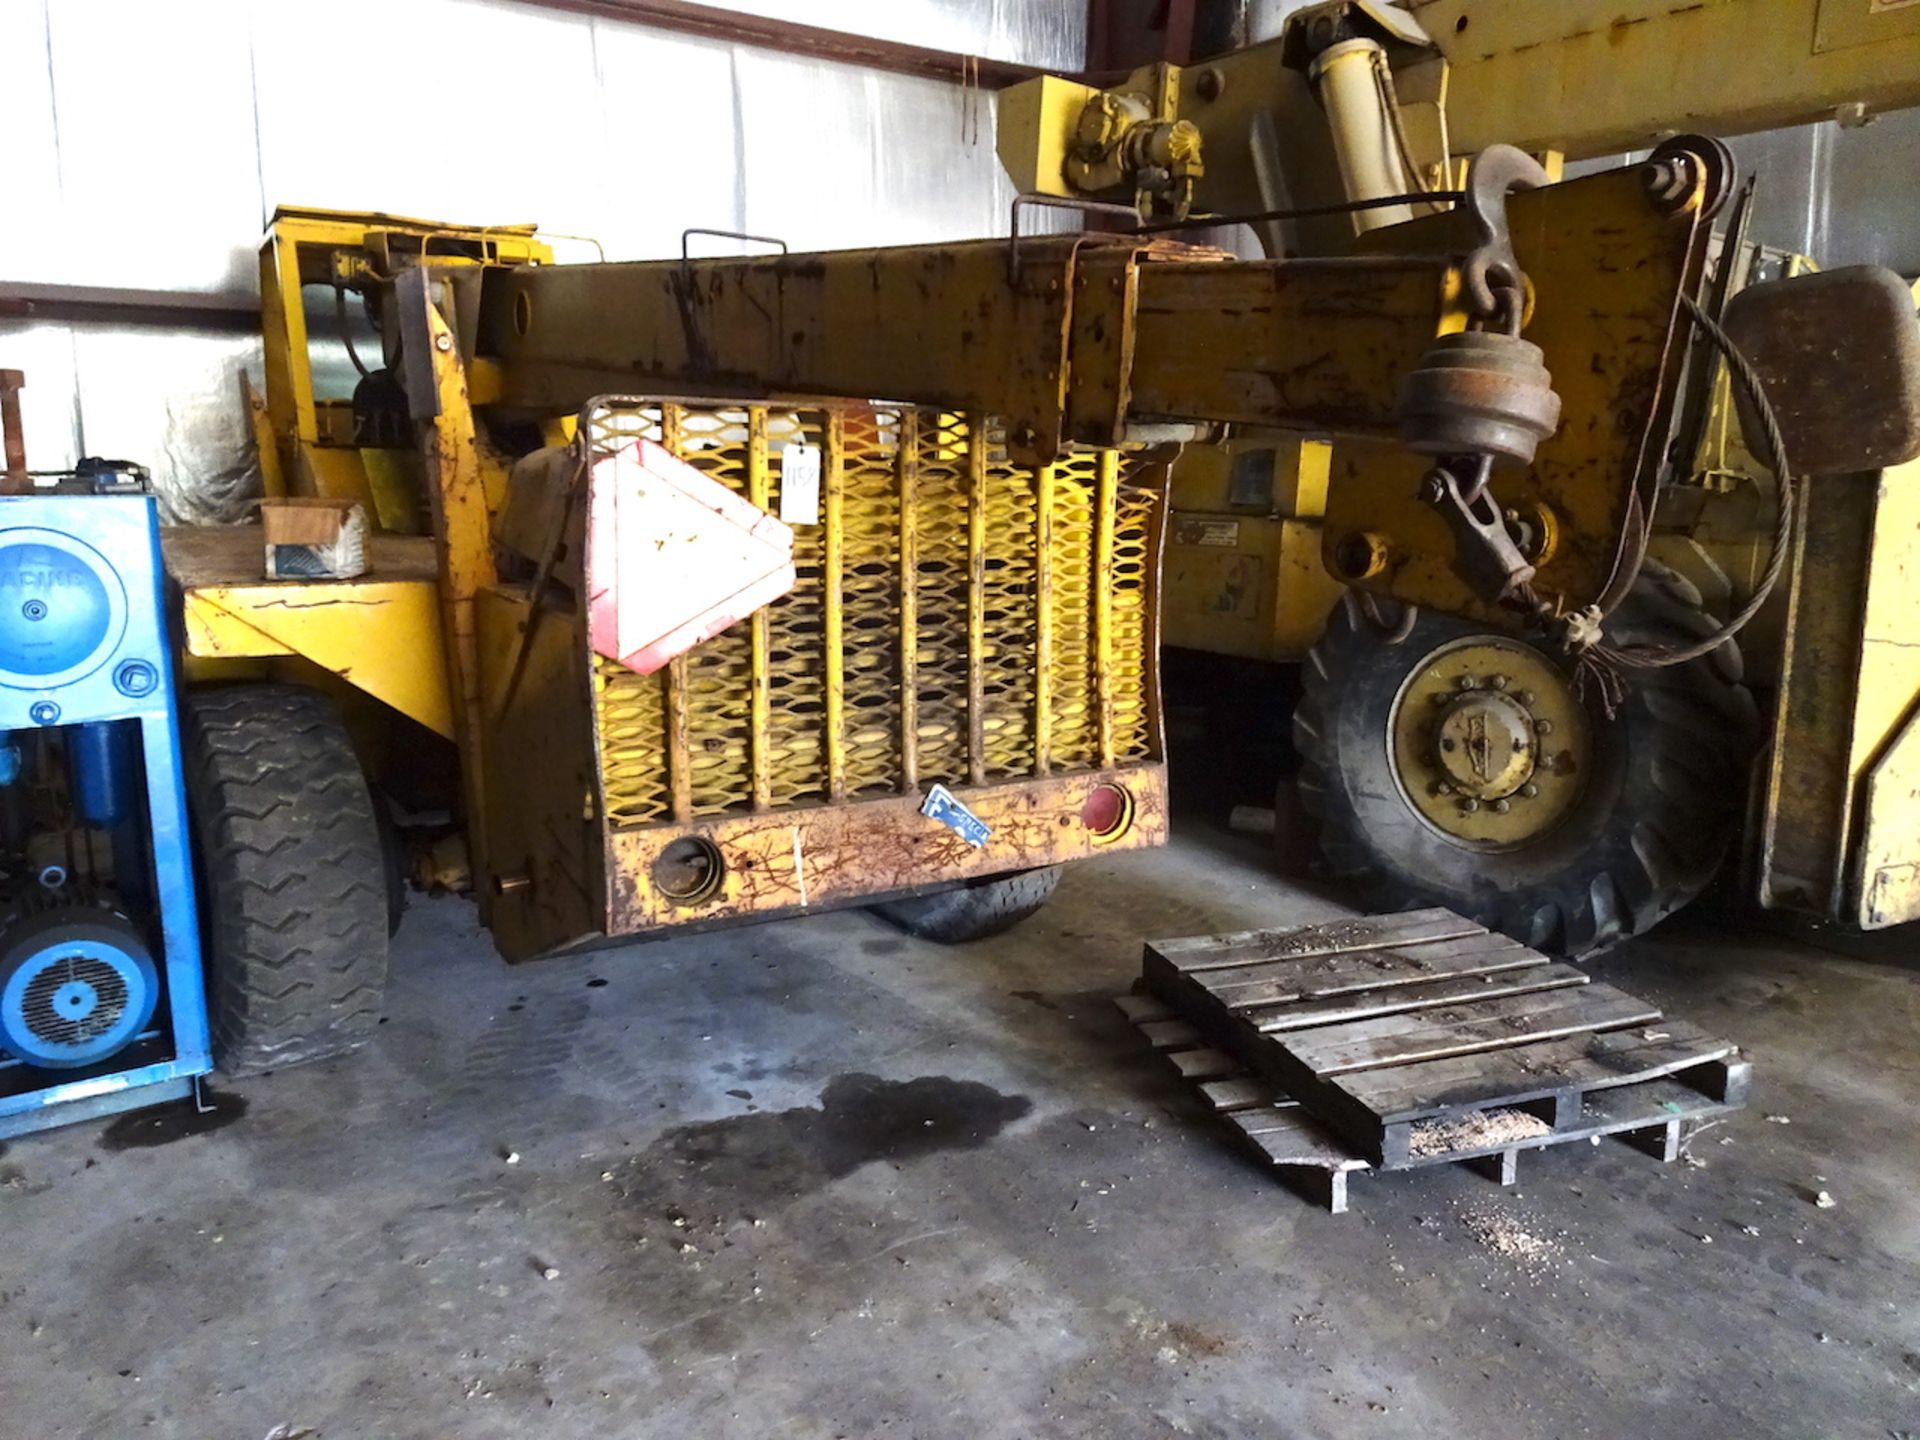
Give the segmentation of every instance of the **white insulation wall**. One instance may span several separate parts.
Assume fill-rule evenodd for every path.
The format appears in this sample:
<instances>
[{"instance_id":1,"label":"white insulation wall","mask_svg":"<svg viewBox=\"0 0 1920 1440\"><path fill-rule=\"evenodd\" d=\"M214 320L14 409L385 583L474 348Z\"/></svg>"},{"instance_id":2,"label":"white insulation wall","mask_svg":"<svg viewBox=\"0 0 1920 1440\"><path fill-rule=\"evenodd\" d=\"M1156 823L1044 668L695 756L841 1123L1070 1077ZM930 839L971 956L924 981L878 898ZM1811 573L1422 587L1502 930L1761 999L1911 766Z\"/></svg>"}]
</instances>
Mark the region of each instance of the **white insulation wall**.
<instances>
[{"instance_id":1,"label":"white insulation wall","mask_svg":"<svg viewBox=\"0 0 1920 1440\"><path fill-rule=\"evenodd\" d=\"M595 238L614 260L676 255L682 228L698 225L783 236L796 249L928 241L1005 233L1012 192L995 161L992 94L499 0L0 0L1 280L256 295L256 245L275 204L386 211L466 223L538 222L544 229ZM258 486L238 377L261 371L257 338L0 320L0 365L28 372L24 402L30 463L48 469L92 453L149 463L167 508L178 519L233 518ZM746 0L736 10L1052 68L1078 69L1083 59L1085 5L1079 0ZM594 258L591 246L558 241L562 259Z\"/></svg>"}]
</instances>

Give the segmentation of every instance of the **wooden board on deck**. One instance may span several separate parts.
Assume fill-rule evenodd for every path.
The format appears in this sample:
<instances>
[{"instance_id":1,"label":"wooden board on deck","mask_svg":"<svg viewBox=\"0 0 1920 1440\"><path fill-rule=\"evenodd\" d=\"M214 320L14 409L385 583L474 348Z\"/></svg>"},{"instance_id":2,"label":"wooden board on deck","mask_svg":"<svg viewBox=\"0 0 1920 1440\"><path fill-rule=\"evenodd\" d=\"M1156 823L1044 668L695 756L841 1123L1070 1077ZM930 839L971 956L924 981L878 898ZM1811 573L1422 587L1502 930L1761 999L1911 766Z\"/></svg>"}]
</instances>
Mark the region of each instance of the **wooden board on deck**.
<instances>
[{"instance_id":1,"label":"wooden board on deck","mask_svg":"<svg viewBox=\"0 0 1920 1440\"><path fill-rule=\"evenodd\" d=\"M305 587L327 584L326 580L270 580L265 574L265 547L262 526L253 524L225 526L164 526L161 532L163 559L169 575L185 589L281 584ZM436 581L438 572L433 543L430 537L395 535L377 531L367 536L368 573L354 578L353 583L412 581Z\"/></svg>"},{"instance_id":2,"label":"wooden board on deck","mask_svg":"<svg viewBox=\"0 0 1920 1440\"><path fill-rule=\"evenodd\" d=\"M1432 1009L1468 1001L1525 994L1588 984L1589 974L1569 964L1543 964L1414 984L1393 986L1267 1007L1246 1007L1234 1003L1263 1034L1315 1026Z\"/></svg>"},{"instance_id":3,"label":"wooden board on deck","mask_svg":"<svg viewBox=\"0 0 1920 1440\"><path fill-rule=\"evenodd\" d=\"M1195 969L1214 969L1252 961L1283 959L1294 960L1425 940L1442 940L1459 935L1486 934L1484 929L1443 909L1430 909L1280 930L1259 930L1155 942L1164 954Z\"/></svg>"},{"instance_id":4,"label":"wooden board on deck","mask_svg":"<svg viewBox=\"0 0 1920 1440\"><path fill-rule=\"evenodd\" d=\"M1384 988L1534 968L1550 962L1505 937L1481 936L1417 942L1398 948L1373 949L1297 960L1272 960L1211 970L1180 964L1177 956L1169 957L1158 942L1147 947L1143 971L1164 1000L1169 989L1182 985L1236 1009L1250 1009L1380 990Z\"/></svg>"}]
</instances>

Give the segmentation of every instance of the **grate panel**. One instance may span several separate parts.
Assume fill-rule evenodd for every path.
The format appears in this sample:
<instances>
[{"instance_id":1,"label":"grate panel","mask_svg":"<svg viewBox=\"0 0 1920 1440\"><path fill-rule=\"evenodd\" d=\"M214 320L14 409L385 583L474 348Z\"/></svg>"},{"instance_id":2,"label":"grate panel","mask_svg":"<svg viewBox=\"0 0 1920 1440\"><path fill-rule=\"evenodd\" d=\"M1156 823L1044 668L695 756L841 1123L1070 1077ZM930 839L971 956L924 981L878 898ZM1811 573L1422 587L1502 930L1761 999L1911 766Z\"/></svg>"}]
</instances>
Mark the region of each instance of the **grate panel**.
<instances>
[{"instance_id":1,"label":"grate panel","mask_svg":"<svg viewBox=\"0 0 1920 1440\"><path fill-rule=\"evenodd\" d=\"M1047 769L1055 773L1099 765L1096 586L1107 575L1110 737L1116 761L1153 759L1154 538L1160 497L1124 464L1113 507L1109 564L1101 565L1101 454L1072 452L1043 476L1011 463L999 425L953 414L854 404L827 408L599 402L586 419L596 454L646 435L730 488L778 513L784 446L802 442L827 452L823 475L839 474L838 500L818 525L795 525L797 587L757 616L696 647L668 670L646 678L596 658L593 683L605 817L617 828L751 811L757 769L773 809L828 803L832 793L827 648L829 523L838 515L841 686L839 752L847 797L897 793L907 788L901 662L903 614L913 613L915 784L968 784L974 758L972 703L977 703L980 773L995 782L1035 774L1042 768L1036 709L1045 702ZM902 605L902 535L913 545L913 606ZM683 784L673 785L676 728L684 729ZM1046 684L1039 675L1042 629L1049 633ZM978 613L980 646L972 653L970 620ZM765 720L756 742L756 704ZM975 567L969 541L982 545Z\"/></svg>"}]
</instances>

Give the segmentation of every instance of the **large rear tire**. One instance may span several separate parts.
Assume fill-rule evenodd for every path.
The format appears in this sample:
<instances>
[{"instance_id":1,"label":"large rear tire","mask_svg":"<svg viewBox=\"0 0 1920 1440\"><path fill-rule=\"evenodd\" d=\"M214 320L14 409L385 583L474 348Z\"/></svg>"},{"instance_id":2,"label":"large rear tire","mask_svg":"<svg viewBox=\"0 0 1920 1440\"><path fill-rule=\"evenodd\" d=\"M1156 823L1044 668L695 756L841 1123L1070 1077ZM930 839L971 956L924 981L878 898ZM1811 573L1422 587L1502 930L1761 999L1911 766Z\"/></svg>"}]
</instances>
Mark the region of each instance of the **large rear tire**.
<instances>
[{"instance_id":1,"label":"large rear tire","mask_svg":"<svg viewBox=\"0 0 1920 1440\"><path fill-rule=\"evenodd\" d=\"M185 781L199 859L204 944L216 1064L229 1075L245 1075L345 1053L366 1041L378 1023L388 966L388 888L381 836L369 790L348 735L330 701L317 691L296 685L242 684L189 691L185 708Z\"/></svg>"},{"instance_id":2,"label":"large rear tire","mask_svg":"<svg viewBox=\"0 0 1920 1440\"><path fill-rule=\"evenodd\" d=\"M1564 660L1514 638L1483 634L1465 621L1423 612L1404 642L1392 646L1349 605L1343 605L1310 655L1294 732L1304 762L1298 788L1304 808L1319 820L1323 852L1335 877L1355 885L1374 909L1441 905L1538 948L1578 958L1643 932L1690 900L1711 881L1737 831L1759 721L1732 642L1680 667L1628 672L1624 704L1612 718L1571 693ZM1607 625L1613 644L1688 642L1714 630L1696 589L1673 571L1650 563ZM1459 757L1471 751L1478 770L1463 770ZM1535 716L1557 713L1559 728Z\"/></svg>"},{"instance_id":3,"label":"large rear tire","mask_svg":"<svg viewBox=\"0 0 1920 1440\"><path fill-rule=\"evenodd\" d=\"M1059 865L966 883L937 893L887 902L872 907L877 914L916 937L946 944L960 944L1002 933L1039 910L1051 896L1060 878Z\"/></svg>"}]
</instances>

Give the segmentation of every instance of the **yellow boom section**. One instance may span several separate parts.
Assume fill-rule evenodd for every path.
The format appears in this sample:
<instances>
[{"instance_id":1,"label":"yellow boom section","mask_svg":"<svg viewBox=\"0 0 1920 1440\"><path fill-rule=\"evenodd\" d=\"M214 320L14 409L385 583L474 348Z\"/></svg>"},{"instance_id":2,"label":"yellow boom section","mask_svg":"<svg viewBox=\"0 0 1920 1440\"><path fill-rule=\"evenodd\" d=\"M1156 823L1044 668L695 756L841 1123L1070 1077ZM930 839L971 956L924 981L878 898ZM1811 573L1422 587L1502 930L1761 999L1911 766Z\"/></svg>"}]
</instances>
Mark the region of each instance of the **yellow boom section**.
<instances>
[{"instance_id":1,"label":"yellow boom section","mask_svg":"<svg viewBox=\"0 0 1920 1440\"><path fill-rule=\"evenodd\" d=\"M1844 106L1861 105L1870 113L1920 104L1920 6L1871 0L1497 0L1414 0L1410 7L1451 68L1447 112L1454 150L1468 154L1500 142L1531 150L1559 149L1571 157L1599 156L1646 146L1659 135L1698 129L1729 136L1831 117Z\"/></svg>"}]
</instances>

